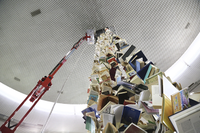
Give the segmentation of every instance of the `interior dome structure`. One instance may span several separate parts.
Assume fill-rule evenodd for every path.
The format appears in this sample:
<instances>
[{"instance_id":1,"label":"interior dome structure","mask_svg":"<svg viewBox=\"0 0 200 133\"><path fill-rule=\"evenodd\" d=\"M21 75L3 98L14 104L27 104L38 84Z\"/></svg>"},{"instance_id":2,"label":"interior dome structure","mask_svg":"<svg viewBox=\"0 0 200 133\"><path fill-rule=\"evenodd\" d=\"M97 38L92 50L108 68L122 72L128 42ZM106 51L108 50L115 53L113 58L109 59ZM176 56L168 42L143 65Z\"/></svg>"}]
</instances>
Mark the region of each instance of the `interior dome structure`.
<instances>
[{"instance_id":1,"label":"interior dome structure","mask_svg":"<svg viewBox=\"0 0 200 133\"><path fill-rule=\"evenodd\" d=\"M77 42L81 38L85 36L88 29L94 29L97 31L106 27L114 26L115 34L125 39L127 43L136 47L136 51L141 49L150 60L163 72L168 76L170 76L173 82L181 83L183 89L200 80L200 34L200 4L198 0L178 0L168 1L162 0L158 1L154 0L146 0L142 1L134 0L111 0L107 1L95 0L39 0L35 1L31 0L0 0L0 125L3 125L6 120L43 77L48 75L52 70ZM70 56L60 69L56 73L51 82L52 84L49 90L45 93L37 104L15 132L16 133L39 133L42 129L44 133L87 133L81 111L87 107L88 88L90 88L90 76L93 66L95 50L95 44L89 45L84 41ZM12 119L11 124L17 123L30 107L32 103L28 100ZM200 92L200 86L197 85L193 92Z\"/></svg>"}]
</instances>

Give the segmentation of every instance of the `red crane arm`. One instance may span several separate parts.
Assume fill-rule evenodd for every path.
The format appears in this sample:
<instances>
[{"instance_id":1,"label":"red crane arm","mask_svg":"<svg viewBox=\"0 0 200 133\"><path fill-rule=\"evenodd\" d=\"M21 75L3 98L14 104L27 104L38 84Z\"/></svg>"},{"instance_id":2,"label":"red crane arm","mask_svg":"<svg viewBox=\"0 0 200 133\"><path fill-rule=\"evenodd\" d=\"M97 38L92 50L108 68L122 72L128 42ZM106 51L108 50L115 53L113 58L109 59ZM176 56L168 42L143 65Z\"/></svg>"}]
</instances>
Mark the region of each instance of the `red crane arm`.
<instances>
[{"instance_id":1,"label":"red crane arm","mask_svg":"<svg viewBox=\"0 0 200 133\"><path fill-rule=\"evenodd\" d=\"M86 34L87 35L83 37L76 43L75 43L71 50L63 57L59 63L55 66L51 72L50 72L48 77L46 76L39 80L37 84L33 89L27 96L24 100L10 116L0 128L0 131L3 133L14 133L15 131L18 127L23 121L31 111L44 94L47 90L48 91L52 84L51 81L56 73L67 60L74 51L79 47L82 42L83 41L91 37ZM30 108L18 123L14 125L10 126L10 122L13 117L15 114L23 105L30 97L30 101L34 103L33 104Z\"/></svg>"}]
</instances>

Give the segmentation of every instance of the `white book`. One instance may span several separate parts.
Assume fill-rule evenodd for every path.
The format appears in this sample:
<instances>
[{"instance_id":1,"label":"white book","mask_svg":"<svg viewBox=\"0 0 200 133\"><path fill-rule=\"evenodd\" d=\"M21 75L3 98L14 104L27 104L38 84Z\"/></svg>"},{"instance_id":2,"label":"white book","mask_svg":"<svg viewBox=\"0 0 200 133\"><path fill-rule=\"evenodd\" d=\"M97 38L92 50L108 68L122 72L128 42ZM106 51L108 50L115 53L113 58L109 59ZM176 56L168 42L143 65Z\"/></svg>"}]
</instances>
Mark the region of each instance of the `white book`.
<instances>
[{"instance_id":1,"label":"white book","mask_svg":"<svg viewBox=\"0 0 200 133\"><path fill-rule=\"evenodd\" d=\"M120 127L122 114L124 107L125 106L121 104L117 104L115 105L111 105L111 113L113 113L115 117L116 127L118 130Z\"/></svg>"},{"instance_id":2,"label":"white book","mask_svg":"<svg viewBox=\"0 0 200 133\"><path fill-rule=\"evenodd\" d=\"M148 101L150 96L150 91L148 90L143 90L140 94L139 100L138 103L138 107L141 108L144 106L142 104L141 101Z\"/></svg>"},{"instance_id":3,"label":"white book","mask_svg":"<svg viewBox=\"0 0 200 133\"><path fill-rule=\"evenodd\" d=\"M162 98L159 94L159 85L152 85L152 104L155 110L156 109L160 109L162 106Z\"/></svg>"},{"instance_id":4,"label":"white book","mask_svg":"<svg viewBox=\"0 0 200 133\"><path fill-rule=\"evenodd\" d=\"M190 133L190 130L184 129L187 128L185 127L190 128L194 130L200 131L200 125L199 127L200 123L200 104L198 104L189 108L179 112L173 115L169 116L169 118L172 124L177 132L178 133ZM193 133L197 133L199 132L195 132ZM186 126L183 126L184 125ZM183 131L184 130L186 131Z\"/></svg>"},{"instance_id":5,"label":"white book","mask_svg":"<svg viewBox=\"0 0 200 133\"><path fill-rule=\"evenodd\" d=\"M199 133L200 131L200 110L197 111L181 119L176 121L177 128L177 132L180 133Z\"/></svg>"},{"instance_id":6,"label":"white book","mask_svg":"<svg viewBox=\"0 0 200 133\"><path fill-rule=\"evenodd\" d=\"M176 93L180 91L174 86L173 85L164 75L163 77L163 92L171 101L171 95Z\"/></svg>"},{"instance_id":7,"label":"white book","mask_svg":"<svg viewBox=\"0 0 200 133\"><path fill-rule=\"evenodd\" d=\"M103 113L102 117L103 115L103 126L104 128L107 124L108 123L112 123L113 125L114 119L114 115L113 114Z\"/></svg>"},{"instance_id":8,"label":"white book","mask_svg":"<svg viewBox=\"0 0 200 133\"><path fill-rule=\"evenodd\" d=\"M100 115L102 113L111 113L111 105L113 105L117 104L111 101L110 101L99 111Z\"/></svg>"},{"instance_id":9,"label":"white book","mask_svg":"<svg viewBox=\"0 0 200 133\"><path fill-rule=\"evenodd\" d=\"M162 97L163 91L163 80L161 76L159 75L157 75L158 81L158 86L159 84L158 88L159 86L159 92L158 90L160 97Z\"/></svg>"}]
</instances>

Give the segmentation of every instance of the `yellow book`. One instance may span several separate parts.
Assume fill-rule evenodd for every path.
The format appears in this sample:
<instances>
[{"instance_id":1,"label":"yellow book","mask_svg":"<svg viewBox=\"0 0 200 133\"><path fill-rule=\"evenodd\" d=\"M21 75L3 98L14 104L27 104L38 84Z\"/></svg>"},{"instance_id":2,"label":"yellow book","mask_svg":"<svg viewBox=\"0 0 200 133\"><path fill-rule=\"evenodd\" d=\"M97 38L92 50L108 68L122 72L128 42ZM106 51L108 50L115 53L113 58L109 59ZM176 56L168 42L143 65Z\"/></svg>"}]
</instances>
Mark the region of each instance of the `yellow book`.
<instances>
[{"instance_id":1,"label":"yellow book","mask_svg":"<svg viewBox=\"0 0 200 133\"><path fill-rule=\"evenodd\" d=\"M161 122L168 127L171 131L175 131L175 130L168 117L172 115L173 115L172 108L171 100L164 94L163 93L162 107Z\"/></svg>"},{"instance_id":2,"label":"yellow book","mask_svg":"<svg viewBox=\"0 0 200 133\"><path fill-rule=\"evenodd\" d=\"M155 66L151 64L152 67L150 72L148 76L148 77L152 77L150 76L154 75L156 67Z\"/></svg>"},{"instance_id":3,"label":"yellow book","mask_svg":"<svg viewBox=\"0 0 200 133\"><path fill-rule=\"evenodd\" d=\"M173 114L182 110L181 107L181 96L179 92L178 93L171 95L171 96L172 110Z\"/></svg>"}]
</instances>

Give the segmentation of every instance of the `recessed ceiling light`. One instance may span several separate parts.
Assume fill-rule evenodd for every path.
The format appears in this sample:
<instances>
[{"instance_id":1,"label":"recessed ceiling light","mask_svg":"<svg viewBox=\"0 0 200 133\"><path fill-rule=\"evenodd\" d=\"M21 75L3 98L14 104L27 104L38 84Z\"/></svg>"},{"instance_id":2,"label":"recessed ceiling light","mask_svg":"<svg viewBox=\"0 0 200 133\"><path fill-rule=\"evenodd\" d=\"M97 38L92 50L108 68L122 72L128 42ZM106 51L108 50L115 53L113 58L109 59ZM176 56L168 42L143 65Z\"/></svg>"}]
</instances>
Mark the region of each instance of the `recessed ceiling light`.
<instances>
[{"instance_id":1,"label":"recessed ceiling light","mask_svg":"<svg viewBox=\"0 0 200 133\"><path fill-rule=\"evenodd\" d=\"M41 11L42 10L38 9L32 12L31 13L32 17L33 17L41 13Z\"/></svg>"},{"instance_id":2,"label":"recessed ceiling light","mask_svg":"<svg viewBox=\"0 0 200 133\"><path fill-rule=\"evenodd\" d=\"M20 79L16 77L13 78L17 81L20 81Z\"/></svg>"},{"instance_id":3,"label":"recessed ceiling light","mask_svg":"<svg viewBox=\"0 0 200 133\"><path fill-rule=\"evenodd\" d=\"M185 27L185 29L189 29L188 28L190 25L189 21Z\"/></svg>"}]
</instances>

